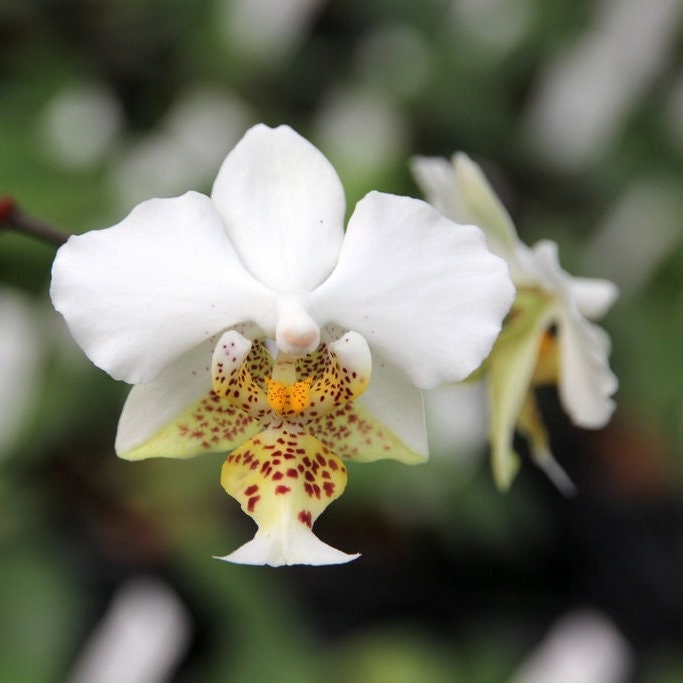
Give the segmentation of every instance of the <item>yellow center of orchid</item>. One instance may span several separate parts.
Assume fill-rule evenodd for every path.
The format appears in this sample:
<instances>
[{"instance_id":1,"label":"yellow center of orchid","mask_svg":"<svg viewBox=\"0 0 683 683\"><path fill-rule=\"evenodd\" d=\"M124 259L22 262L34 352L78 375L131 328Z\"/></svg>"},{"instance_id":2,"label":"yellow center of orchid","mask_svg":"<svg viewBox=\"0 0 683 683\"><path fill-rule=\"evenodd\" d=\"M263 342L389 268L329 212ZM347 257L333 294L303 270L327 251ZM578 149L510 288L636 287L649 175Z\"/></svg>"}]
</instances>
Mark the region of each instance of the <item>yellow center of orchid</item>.
<instances>
[{"instance_id":1,"label":"yellow center of orchid","mask_svg":"<svg viewBox=\"0 0 683 683\"><path fill-rule=\"evenodd\" d=\"M554 384L557 382L559 371L559 353L557 337L557 330L553 327L546 330L541 337L536 364L532 378L533 383L537 385Z\"/></svg>"},{"instance_id":2,"label":"yellow center of orchid","mask_svg":"<svg viewBox=\"0 0 683 683\"><path fill-rule=\"evenodd\" d=\"M265 380L267 387L267 401L269 406L275 411L283 416L300 413L309 405L310 399L310 391L312 382L312 378L310 377L303 381L298 381L288 385L266 377Z\"/></svg>"}]
</instances>

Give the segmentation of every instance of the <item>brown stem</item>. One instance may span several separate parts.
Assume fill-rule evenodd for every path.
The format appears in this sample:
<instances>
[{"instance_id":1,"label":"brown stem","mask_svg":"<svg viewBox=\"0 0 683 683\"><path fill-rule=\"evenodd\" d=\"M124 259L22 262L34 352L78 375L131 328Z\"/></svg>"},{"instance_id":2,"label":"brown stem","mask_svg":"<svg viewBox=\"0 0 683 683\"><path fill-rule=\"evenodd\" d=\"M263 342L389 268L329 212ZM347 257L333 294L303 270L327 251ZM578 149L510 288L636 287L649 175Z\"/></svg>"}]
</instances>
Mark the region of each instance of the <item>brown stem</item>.
<instances>
[{"instance_id":1,"label":"brown stem","mask_svg":"<svg viewBox=\"0 0 683 683\"><path fill-rule=\"evenodd\" d=\"M19 209L15 200L9 196L0 198L0 232L4 229L11 229L31 236L54 245L59 246L66 242L69 236L61 231L47 224L37 220L27 215Z\"/></svg>"}]
</instances>

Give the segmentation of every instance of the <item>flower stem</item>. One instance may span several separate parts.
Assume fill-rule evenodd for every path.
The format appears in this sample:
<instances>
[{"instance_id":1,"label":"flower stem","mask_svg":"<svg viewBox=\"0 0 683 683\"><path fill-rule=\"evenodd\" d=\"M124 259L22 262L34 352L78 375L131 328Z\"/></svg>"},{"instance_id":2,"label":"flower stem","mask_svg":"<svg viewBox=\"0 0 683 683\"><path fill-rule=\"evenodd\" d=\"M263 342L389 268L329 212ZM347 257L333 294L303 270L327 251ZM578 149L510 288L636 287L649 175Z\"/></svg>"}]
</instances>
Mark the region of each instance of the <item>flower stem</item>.
<instances>
[{"instance_id":1,"label":"flower stem","mask_svg":"<svg viewBox=\"0 0 683 683\"><path fill-rule=\"evenodd\" d=\"M7 229L14 230L31 236L53 245L60 246L65 243L69 236L61 231L47 224L30 217L20 210L14 198L10 196L0 197L0 231Z\"/></svg>"}]
</instances>

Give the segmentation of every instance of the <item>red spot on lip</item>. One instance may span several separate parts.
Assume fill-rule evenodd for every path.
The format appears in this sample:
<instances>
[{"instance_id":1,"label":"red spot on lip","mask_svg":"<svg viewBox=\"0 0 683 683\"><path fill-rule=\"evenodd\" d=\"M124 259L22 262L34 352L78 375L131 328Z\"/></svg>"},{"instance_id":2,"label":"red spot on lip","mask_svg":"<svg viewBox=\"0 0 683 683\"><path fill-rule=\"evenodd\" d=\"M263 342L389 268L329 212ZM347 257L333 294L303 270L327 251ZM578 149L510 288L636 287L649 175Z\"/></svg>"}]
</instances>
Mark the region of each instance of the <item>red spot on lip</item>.
<instances>
[{"instance_id":1,"label":"red spot on lip","mask_svg":"<svg viewBox=\"0 0 683 683\"><path fill-rule=\"evenodd\" d=\"M257 487L259 486L254 484L246 488L244 492L246 496L250 496L257 492L259 487Z\"/></svg>"},{"instance_id":2,"label":"red spot on lip","mask_svg":"<svg viewBox=\"0 0 683 683\"><path fill-rule=\"evenodd\" d=\"M253 512L256 504L260 499L260 496L253 496L248 499L248 505L247 507L249 512Z\"/></svg>"},{"instance_id":3,"label":"red spot on lip","mask_svg":"<svg viewBox=\"0 0 683 683\"><path fill-rule=\"evenodd\" d=\"M312 525L312 515L310 511L303 510L298 513L298 520L311 529Z\"/></svg>"},{"instance_id":4,"label":"red spot on lip","mask_svg":"<svg viewBox=\"0 0 683 683\"><path fill-rule=\"evenodd\" d=\"M275 493L276 495L281 494L279 495L288 493L292 489L288 486L282 485L278 485L275 489Z\"/></svg>"}]
</instances>

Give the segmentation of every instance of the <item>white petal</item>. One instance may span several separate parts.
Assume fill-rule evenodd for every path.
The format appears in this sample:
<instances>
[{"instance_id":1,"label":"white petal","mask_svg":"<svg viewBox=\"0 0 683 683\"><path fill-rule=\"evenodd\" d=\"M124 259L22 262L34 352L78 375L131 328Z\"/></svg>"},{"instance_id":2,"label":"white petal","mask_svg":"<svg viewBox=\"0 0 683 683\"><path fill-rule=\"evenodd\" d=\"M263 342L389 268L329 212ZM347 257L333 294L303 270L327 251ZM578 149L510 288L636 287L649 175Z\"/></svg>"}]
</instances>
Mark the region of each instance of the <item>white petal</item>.
<instances>
[{"instance_id":1,"label":"white petal","mask_svg":"<svg viewBox=\"0 0 683 683\"><path fill-rule=\"evenodd\" d=\"M442 158L415 157L412 161L413 174L430 204L450 219L462 224L474 224L483 229L492 250L507 261L512 263L519 242L514 225L508 213L489 183L480 167L464 153L458 153L453 156L452 163Z\"/></svg>"},{"instance_id":2,"label":"white petal","mask_svg":"<svg viewBox=\"0 0 683 683\"><path fill-rule=\"evenodd\" d=\"M149 382L171 361L216 333L246 320L268 327L275 296L247 273L226 236L221 220L208 198L193 191L177 198L148 200L139 205L117 226L72 237L59 250L53 266L51 293L54 306L65 318L75 339L93 362L116 378L135 384Z\"/></svg>"},{"instance_id":3,"label":"white petal","mask_svg":"<svg viewBox=\"0 0 683 683\"><path fill-rule=\"evenodd\" d=\"M319 150L288 127L269 128L261 124L251 128L224 161L213 187L212 198L225 221L230 238L249 271L259 280L280 293L308 291L314 288L330 273L336 262L343 235L345 200L343 188L336 172Z\"/></svg>"},{"instance_id":4,"label":"white petal","mask_svg":"<svg viewBox=\"0 0 683 683\"><path fill-rule=\"evenodd\" d=\"M274 567L299 564L319 566L347 563L358 558L360 554L347 554L325 543L300 524L294 524L272 529L258 530L253 539L228 555L214 558L229 562L248 565L266 565Z\"/></svg>"},{"instance_id":5,"label":"white petal","mask_svg":"<svg viewBox=\"0 0 683 683\"><path fill-rule=\"evenodd\" d=\"M481 168L462 152L453 156L453 165L456 185L460 194L462 203L468 213L465 222L476 224L483 229L491 246L494 251L508 260L508 255L513 254L519 242L513 222L504 206L489 183Z\"/></svg>"},{"instance_id":6,"label":"white petal","mask_svg":"<svg viewBox=\"0 0 683 683\"><path fill-rule=\"evenodd\" d=\"M418 387L428 388L444 382L461 380L477 368L488 353L500 330L502 319L511 304L514 292L505 262L488 252L483 233L476 227L453 224L426 203L419 200L373 192L360 201L350 220L337 267L329 278L311 296L312 309L321 323L331 322L363 334L373 350L406 372Z\"/></svg>"},{"instance_id":7,"label":"white petal","mask_svg":"<svg viewBox=\"0 0 683 683\"><path fill-rule=\"evenodd\" d=\"M615 406L610 397L617 389L618 381L608 365L609 339L603 330L584 319L577 311L564 309L559 320L560 369L559 390L563 405L575 424L588 428L598 428L604 426L610 418Z\"/></svg>"},{"instance_id":8,"label":"white petal","mask_svg":"<svg viewBox=\"0 0 683 683\"><path fill-rule=\"evenodd\" d=\"M550 292L558 294L557 315L559 328L560 364L559 392L564 408L577 426L592 428L604 426L614 410L614 402L609 398L616 390L618 383L608 364L608 355L610 348L609 338L604 331L586 320L581 313L574 297L576 293L576 279L567 274L559 265L557 243L545 240L533 245L534 260L544 287ZM603 281L593 281L593 286L586 292L586 280L581 280L578 286L580 297L586 298L586 293L594 299L595 312L616 293L609 285L603 286Z\"/></svg>"},{"instance_id":9,"label":"white petal","mask_svg":"<svg viewBox=\"0 0 683 683\"><path fill-rule=\"evenodd\" d=\"M576 277L571 280L570 287L571 295L575 302L580 312L589 319L593 320L597 320L603 317L618 297L618 289L616 285L610 281L605 279L585 278Z\"/></svg>"},{"instance_id":10,"label":"white petal","mask_svg":"<svg viewBox=\"0 0 683 683\"><path fill-rule=\"evenodd\" d=\"M558 294L566 298L568 294L570 277L562 268L559 261L558 246L556 242L549 240L541 240L526 250L526 258L528 262L525 269L536 281L536 285L548 293Z\"/></svg>"},{"instance_id":11,"label":"white petal","mask_svg":"<svg viewBox=\"0 0 683 683\"><path fill-rule=\"evenodd\" d=\"M453 166L446 158L437 157L414 156L411 160L410 164L413 175L418 185L428 202L442 214L454 221L464 223L471 223L466 216L466 210L461 201L460 195L455 184L455 178Z\"/></svg>"},{"instance_id":12,"label":"white petal","mask_svg":"<svg viewBox=\"0 0 683 683\"><path fill-rule=\"evenodd\" d=\"M127 453L150 438L188 407L209 393L211 385L210 363L216 339L214 336L180 358L166 368L150 384L134 386L128 396L119 421L115 445L116 452L121 455Z\"/></svg>"},{"instance_id":13,"label":"white petal","mask_svg":"<svg viewBox=\"0 0 683 683\"><path fill-rule=\"evenodd\" d=\"M388 361L374 353L371 379L368 390L356 401L369 409L376 419L395 434L416 457L410 463L416 463L428 458L428 443L424 407L422 394L402 371Z\"/></svg>"},{"instance_id":14,"label":"white petal","mask_svg":"<svg viewBox=\"0 0 683 683\"><path fill-rule=\"evenodd\" d=\"M614 283L604 279L575 277L566 272L560 265L557 244L549 240L541 240L528 251L528 257L530 261L530 271L535 271L539 284L549 292L553 292L559 294L569 306L576 307L581 314L590 319L598 319L604 316L618 296L618 289Z\"/></svg>"}]
</instances>

